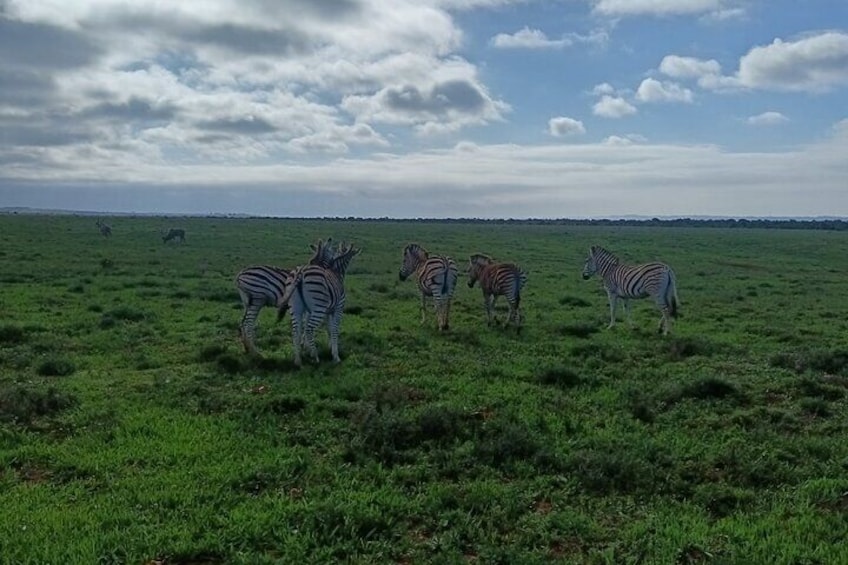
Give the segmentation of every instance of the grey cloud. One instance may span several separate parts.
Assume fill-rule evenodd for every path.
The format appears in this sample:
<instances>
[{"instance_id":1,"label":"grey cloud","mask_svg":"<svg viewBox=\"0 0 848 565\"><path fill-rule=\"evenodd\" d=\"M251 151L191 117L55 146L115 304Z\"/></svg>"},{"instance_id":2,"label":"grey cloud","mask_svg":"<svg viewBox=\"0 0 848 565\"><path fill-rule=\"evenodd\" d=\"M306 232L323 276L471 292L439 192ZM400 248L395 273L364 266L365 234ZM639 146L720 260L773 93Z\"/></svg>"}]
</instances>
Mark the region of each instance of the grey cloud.
<instances>
[{"instance_id":1,"label":"grey cloud","mask_svg":"<svg viewBox=\"0 0 848 565\"><path fill-rule=\"evenodd\" d=\"M65 29L45 24L19 22L2 16L0 11L0 58L6 65L46 69L58 69L80 67L92 63L100 53L100 49L84 35Z\"/></svg>"},{"instance_id":2,"label":"grey cloud","mask_svg":"<svg viewBox=\"0 0 848 565\"><path fill-rule=\"evenodd\" d=\"M148 101L134 97L123 103L102 103L87 109L82 113L82 117L95 118L115 118L130 121L156 121L171 120L176 116L177 110L174 105L165 105L155 106Z\"/></svg>"},{"instance_id":3,"label":"grey cloud","mask_svg":"<svg viewBox=\"0 0 848 565\"><path fill-rule=\"evenodd\" d=\"M386 104L393 110L405 112L424 112L439 115L455 110L465 113L476 113L482 110L486 104L486 99L477 87L469 81L461 80L452 80L437 84L430 92L423 92L415 86L409 85L400 88L386 90Z\"/></svg>"},{"instance_id":4,"label":"grey cloud","mask_svg":"<svg viewBox=\"0 0 848 565\"><path fill-rule=\"evenodd\" d=\"M55 91L55 84L51 77L42 73L21 69L11 69L0 67L0 104L31 108L35 105L42 104L50 98Z\"/></svg>"},{"instance_id":5,"label":"grey cloud","mask_svg":"<svg viewBox=\"0 0 848 565\"><path fill-rule=\"evenodd\" d=\"M290 0L282 2L278 0L251 0L247 3L255 5L272 15L282 17L290 17L295 14L299 15L306 14L317 16L323 19L331 19L335 20L348 18L360 14L363 7L361 1L355 0Z\"/></svg>"},{"instance_id":6,"label":"grey cloud","mask_svg":"<svg viewBox=\"0 0 848 565\"><path fill-rule=\"evenodd\" d=\"M308 37L298 32L292 31L268 30L247 26L241 26L230 24L223 24L190 31L188 37L194 40L223 47L239 53L257 55L270 55L275 54L304 52L308 50L310 43Z\"/></svg>"},{"instance_id":7,"label":"grey cloud","mask_svg":"<svg viewBox=\"0 0 848 565\"><path fill-rule=\"evenodd\" d=\"M0 145L5 147L14 146L34 146L39 147L62 146L91 141L93 136L88 132L75 128L49 127L45 124L31 125L0 122Z\"/></svg>"},{"instance_id":8,"label":"grey cloud","mask_svg":"<svg viewBox=\"0 0 848 565\"><path fill-rule=\"evenodd\" d=\"M270 133L277 131L277 128L267 121L261 118L244 118L232 119L224 118L200 122L196 125L199 129L243 135L252 135Z\"/></svg>"}]
</instances>

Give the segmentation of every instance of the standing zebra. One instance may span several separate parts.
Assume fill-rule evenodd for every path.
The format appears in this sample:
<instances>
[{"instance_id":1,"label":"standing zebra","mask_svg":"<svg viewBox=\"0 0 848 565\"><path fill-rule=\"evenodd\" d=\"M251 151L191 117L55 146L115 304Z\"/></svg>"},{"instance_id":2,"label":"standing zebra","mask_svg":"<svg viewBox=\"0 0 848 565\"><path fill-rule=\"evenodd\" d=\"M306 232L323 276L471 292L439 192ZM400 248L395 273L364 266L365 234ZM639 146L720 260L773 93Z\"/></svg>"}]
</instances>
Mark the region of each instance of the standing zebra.
<instances>
[{"instance_id":1,"label":"standing zebra","mask_svg":"<svg viewBox=\"0 0 848 565\"><path fill-rule=\"evenodd\" d=\"M163 243L173 240L178 239L180 243L185 243L185 230L181 228L170 228L166 235L162 235Z\"/></svg>"},{"instance_id":2,"label":"standing zebra","mask_svg":"<svg viewBox=\"0 0 848 565\"><path fill-rule=\"evenodd\" d=\"M112 230L111 226L99 220L96 220L96 225L101 233L104 237L108 237L112 235Z\"/></svg>"},{"instance_id":3,"label":"standing zebra","mask_svg":"<svg viewBox=\"0 0 848 565\"><path fill-rule=\"evenodd\" d=\"M419 289L421 293L421 323L426 322L426 297L433 297L437 319L438 329L442 331L449 329L449 317L451 301L456 288L458 276L458 270L454 260L447 256L431 255L417 243L411 243L404 248L402 265L399 272L400 281L405 281L412 273L416 274Z\"/></svg>"},{"instance_id":4,"label":"standing zebra","mask_svg":"<svg viewBox=\"0 0 848 565\"><path fill-rule=\"evenodd\" d=\"M267 265L260 265L246 268L237 274L235 283L240 295L244 308L244 312L240 325L240 337L246 353L259 354L255 344L255 324L261 309L266 306L274 306L278 309L277 322L285 316L288 306L282 299L287 289L294 271ZM314 252L308 264L328 266L332 258L333 250L328 239L326 244L319 239L318 243L310 246Z\"/></svg>"},{"instance_id":5,"label":"standing zebra","mask_svg":"<svg viewBox=\"0 0 848 565\"><path fill-rule=\"evenodd\" d=\"M470 256L468 272L469 278L468 284L469 288L473 288L474 284L479 280L483 295L488 326L496 321L494 307L497 296L505 296L509 306L508 316L503 327L507 327L514 319L517 333L521 331L520 293L527 280L527 273L513 263L497 263L490 256L478 253Z\"/></svg>"},{"instance_id":6,"label":"standing zebra","mask_svg":"<svg viewBox=\"0 0 848 565\"><path fill-rule=\"evenodd\" d=\"M618 258L602 247L592 246L583 268L582 279L588 279L596 273L600 273L609 300L611 320L608 328L612 328L616 320L616 309L618 298L623 299L626 318L630 324L629 298L638 298L653 297L663 313L659 323L659 329L665 336L670 332L671 318L676 316L680 303L677 293L675 275L671 268L664 263L654 262L637 265L621 265Z\"/></svg>"},{"instance_id":7,"label":"standing zebra","mask_svg":"<svg viewBox=\"0 0 848 565\"><path fill-rule=\"evenodd\" d=\"M285 295L281 301L290 305L292 313L292 338L294 353L294 361L297 366L302 366L301 349L304 343L309 347L309 351L316 364L319 360L315 340L315 331L326 321L333 361L339 363L339 340L340 326L346 298L344 283L345 274L352 258L360 253L361 249L342 243L327 265L310 265L299 267L293 272Z\"/></svg>"}]
</instances>

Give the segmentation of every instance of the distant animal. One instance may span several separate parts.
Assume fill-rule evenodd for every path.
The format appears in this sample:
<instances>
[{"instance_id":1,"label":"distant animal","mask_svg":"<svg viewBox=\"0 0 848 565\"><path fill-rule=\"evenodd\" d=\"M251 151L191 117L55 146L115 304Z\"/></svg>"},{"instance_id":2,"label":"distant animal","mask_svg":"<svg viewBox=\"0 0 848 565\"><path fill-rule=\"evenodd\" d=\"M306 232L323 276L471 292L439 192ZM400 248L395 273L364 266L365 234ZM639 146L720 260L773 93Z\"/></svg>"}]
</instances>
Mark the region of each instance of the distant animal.
<instances>
[{"instance_id":1,"label":"distant animal","mask_svg":"<svg viewBox=\"0 0 848 565\"><path fill-rule=\"evenodd\" d=\"M496 321L494 307L497 296L505 296L509 306L509 312L503 327L508 327L510 322L514 321L517 332L520 332L522 319L520 308L521 291L527 280L527 273L513 263L497 263L490 256L479 253L470 256L469 261L468 274L469 278L468 283L469 288L473 288L475 282L479 281L483 296L488 326Z\"/></svg>"},{"instance_id":2,"label":"distant animal","mask_svg":"<svg viewBox=\"0 0 848 565\"><path fill-rule=\"evenodd\" d=\"M171 228L167 233L162 236L163 243L167 243L167 242L172 240L179 239L180 243L184 243L185 239L185 230L181 228Z\"/></svg>"},{"instance_id":3,"label":"distant animal","mask_svg":"<svg viewBox=\"0 0 848 565\"><path fill-rule=\"evenodd\" d=\"M421 296L421 324L426 322L426 298L432 296L436 313L438 330L444 331L449 329L449 318L451 303L457 284L458 270L454 260L447 256L431 255L423 247L416 243L410 243L404 248L402 262L399 272L400 281L404 281L415 272Z\"/></svg>"},{"instance_id":4,"label":"distant animal","mask_svg":"<svg viewBox=\"0 0 848 565\"><path fill-rule=\"evenodd\" d=\"M291 281L294 269L285 269L268 265L259 265L246 268L239 272L235 278L235 283L242 301L244 312L240 325L239 336L246 353L258 355L259 352L255 344L256 321L262 308L266 306L275 306L278 310L277 321L283 320L288 308L288 303L281 301ZM307 264L329 266L332 259L333 249L330 244L330 239L325 243L320 240L315 244L310 246L314 253Z\"/></svg>"},{"instance_id":5,"label":"distant animal","mask_svg":"<svg viewBox=\"0 0 848 565\"><path fill-rule=\"evenodd\" d=\"M108 237L112 235L112 230L111 226L97 219L96 224L101 234L105 237Z\"/></svg>"},{"instance_id":6,"label":"distant animal","mask_svg":"<svg viewBox=\"0 0 848 565\"><path fill-rule=\"evenodd\" d=\"M339 344L340 325L344 310L346 295L344 284L345 275L350 262L362 250L351 245L345 245L343 241L338 249L334 251L329 265L309 265L297 268L292 274L291 281L282 302L290 304L292 315L292 340L294 351L294 363L300 367L302 363L302 345L306 345L313 360L317 363L319 359L315 342L315 331L326 322L333 362L340 363Z\"/></svg>"},{"instance_id":7,"label":"distant animal","mask_svg":"<svg viewBox=\"0 0 848 565\"><path fill-rule=\"evenodd\" d=\"M610 307L610 322L607 328L612 328L616 321L616 310L618 299L623 299L625 314L629 324L630 316L628 299L635 298L653 297L662 313L659 325L659 330L666 336L671 330L671 318L677 316L680 303L677 293L676 277L672 269L664 263L654 262L636 265L621 264L618 258L610 252L599 246L592 246L585 262L582 274L583 279L589 279L596 273L600 275L607 293Z\"/></svg>"}]
</instances>

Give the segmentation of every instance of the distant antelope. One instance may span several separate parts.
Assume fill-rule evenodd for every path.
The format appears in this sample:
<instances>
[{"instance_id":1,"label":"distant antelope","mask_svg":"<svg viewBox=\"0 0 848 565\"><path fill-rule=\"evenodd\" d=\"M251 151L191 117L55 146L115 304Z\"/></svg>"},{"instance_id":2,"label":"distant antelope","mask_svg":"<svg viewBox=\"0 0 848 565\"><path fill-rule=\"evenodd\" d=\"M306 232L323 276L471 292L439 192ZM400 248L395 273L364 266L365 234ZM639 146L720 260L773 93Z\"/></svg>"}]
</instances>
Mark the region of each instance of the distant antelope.
<instances>
[{"instance_id":1,"label":"distant antelope","mask_svg":"<svg viewBox=\"0 0 848 565\"><path fill-rule=\"evenodd\" d=\"M167 242L175 239L179 239L180 243L184 243L185 239L185 230L180 228L170 228L166 235L162 235L163 243L167 243Z\"/></svg>"},{"instance_id":2,"label":"distant antelope","mask_svg":"<svg viewBox=\"0 0 848 565\"><path fill-rule=\"evenodd\" d=\"M108 237L112 235L112 230L111 226L99 220L96 220L96 225L101 233L104 237Z\"/></svg>"}]
</instances>

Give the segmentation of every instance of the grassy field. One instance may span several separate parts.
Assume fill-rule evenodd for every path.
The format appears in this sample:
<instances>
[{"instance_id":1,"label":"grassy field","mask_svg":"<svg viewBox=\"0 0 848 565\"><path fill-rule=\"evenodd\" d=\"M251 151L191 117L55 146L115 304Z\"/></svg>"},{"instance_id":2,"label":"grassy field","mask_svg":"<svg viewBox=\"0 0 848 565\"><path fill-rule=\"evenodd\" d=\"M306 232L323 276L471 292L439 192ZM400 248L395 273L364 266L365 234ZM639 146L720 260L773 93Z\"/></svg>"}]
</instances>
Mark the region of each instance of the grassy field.
<instances>
[{"instance_id":1,"label":"grassy field","mask_svg":"<svg viewBox=\"0 0 848 565\"><path fill-rule=\"evenodd\" d=\"M848 232L200 219L115 218L113 238L102 238L90 217L0 216L0 560L4 563L464 563L842 563L848 563L848 344ZM341 332L342 364L330 363L325 331L318 334L323 363L294 369L288 320L276 325L273 309L263 309L258 334L263 360L245 357L236 338L242 308L232 278L241 268L259 262L291 267L307 260L311 241L329 236L354 242L364 250L347 272L348 305ZM481 291L460 282L448 334L438 333L433 315L420 326L416 285L398 280L401 250L409 240L462 260L479 251L519 263L529 272L523 333L485 327ZM669 338L656 335L659 312L649 301L633 302L633 325L604 330L609 315L600 280L581 281L582 264L590 244L602 244L629 261L664 260L676 270L683 313ZM185 245L162 245L160 229L178 225L188 231Z\"/></svg>"}]
</instances>

